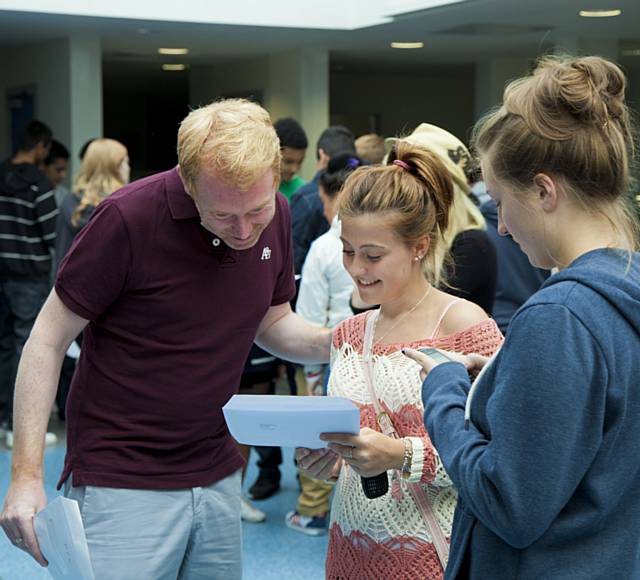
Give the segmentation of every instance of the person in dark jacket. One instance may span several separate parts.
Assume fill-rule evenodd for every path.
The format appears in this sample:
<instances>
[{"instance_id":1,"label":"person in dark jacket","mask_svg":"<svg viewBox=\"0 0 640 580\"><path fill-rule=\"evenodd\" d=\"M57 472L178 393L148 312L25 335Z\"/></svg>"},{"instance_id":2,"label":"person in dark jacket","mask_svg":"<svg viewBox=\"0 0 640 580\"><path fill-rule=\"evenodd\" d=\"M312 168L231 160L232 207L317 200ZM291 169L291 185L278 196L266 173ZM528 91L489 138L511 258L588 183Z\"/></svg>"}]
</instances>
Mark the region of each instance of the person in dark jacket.
<instances>
[{"instance_id":1,"label":"person in dark jacket","mask_svg":"<svg viewBox=\"0 0 640 580\"><path fill-rule=\"evenodd\" d=\"M640 391L637 385L637 370L640 366L640 260L637 223L627 197L633 141L624 95L626 80L618 66L599 57L547 57L530 76L512 82L505 90L503 106L480 121L475 136L487 189L497 204L500 234L510 233L535 267L559 269L514 315L503 347L490 363L478 356L462 358L467 368L455 361L440 364L416 351L406 351L429 372L423 386L426 427L459 494L446 579L544 580L639 578L640 458L636 450L640 439ZM472 386L467 371L481 367L481 373Z\"/></svg>"},{"instance_id":2,"label":"person in dark jacket","mask_svg":"<svg viewBox=\"0 0 640 580\"><path fill-rule=\"evenodd\" d=\"M9 447L13 446L12 413L15 376L19 358L37 315L50 290L51 254L55 237L55 222L57 211L53 188L45 174L39 169L49 153L52 137L51 129L41 121L33 120L27 124L15 155L0 165L0 417L0 428L6 435L6 442Z\"/></svg>"},{"instance_id":3,"label":"person in dark jacket","mask_svg":"<svg viewBox=\"0 0 640 580\"><path fill-rule=\"evenodd\" d=\"M59 141L52 139L49 153L40 168L46 175L52 185L57 205L60 205L64 197L69 191L63 184L66 178L69 167L70 154L67 148Z\"/></svg>"}]
</instances>

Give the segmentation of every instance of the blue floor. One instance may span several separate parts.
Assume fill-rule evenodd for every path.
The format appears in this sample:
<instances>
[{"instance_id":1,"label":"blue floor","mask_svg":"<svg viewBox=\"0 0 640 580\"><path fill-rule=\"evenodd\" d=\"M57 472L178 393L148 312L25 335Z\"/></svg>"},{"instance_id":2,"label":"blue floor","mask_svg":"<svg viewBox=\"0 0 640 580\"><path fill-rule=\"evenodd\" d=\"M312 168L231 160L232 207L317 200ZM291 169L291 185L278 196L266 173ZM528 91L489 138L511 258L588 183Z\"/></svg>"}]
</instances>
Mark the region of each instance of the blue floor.
<instances>
[{"instance_id":1,"label":"blue floor","mask_svg":"<svg viewBox=\"0 0 640 580\"><path fill-rule=\"evenodd\" d=\"M324 564L327 547L327 536L309 537L289 529L284 524L284 514L295 507L298 491L295 469L293 465L293 449L284 450L283 476L281 491L270 499L254 504L267 513L267 522L259 524L243 524L244 568L244 580L266 580L287 578L291 580L319 580L324 578ZM12 547L4 534L0 530L0 580L27 580L50 579L50 575L23 552ZM45 459L46 492L50 500L56 495L55 484L60 473L64 457L64 446L47 449ZM0 501L4 501L9 482L10 466L10 452L0 446ZM252 455L244 487L249 487L257 475L256 456Z\"/></svg>"}]
</instances>

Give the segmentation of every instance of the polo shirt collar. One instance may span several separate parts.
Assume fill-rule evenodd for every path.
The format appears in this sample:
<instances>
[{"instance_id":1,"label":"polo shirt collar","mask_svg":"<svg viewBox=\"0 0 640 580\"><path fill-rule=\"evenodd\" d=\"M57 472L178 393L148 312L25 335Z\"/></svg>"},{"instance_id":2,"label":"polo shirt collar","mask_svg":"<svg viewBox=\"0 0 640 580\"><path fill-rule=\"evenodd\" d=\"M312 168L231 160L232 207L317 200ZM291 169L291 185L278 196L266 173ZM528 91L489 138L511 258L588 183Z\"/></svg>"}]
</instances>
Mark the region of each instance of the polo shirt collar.
<instances>
[{"instance_id":1,"label":"polo shirt collar","mask_svg":"<svg viewBox=\"0 0 640 580\"><path fill-rule=\"evenodd\" d=\"M197 209L192 199L184 189L177 167L167 173L166 190L167 200L172 218L176 220L199 218Z\"/></svg>"}]
</instances>

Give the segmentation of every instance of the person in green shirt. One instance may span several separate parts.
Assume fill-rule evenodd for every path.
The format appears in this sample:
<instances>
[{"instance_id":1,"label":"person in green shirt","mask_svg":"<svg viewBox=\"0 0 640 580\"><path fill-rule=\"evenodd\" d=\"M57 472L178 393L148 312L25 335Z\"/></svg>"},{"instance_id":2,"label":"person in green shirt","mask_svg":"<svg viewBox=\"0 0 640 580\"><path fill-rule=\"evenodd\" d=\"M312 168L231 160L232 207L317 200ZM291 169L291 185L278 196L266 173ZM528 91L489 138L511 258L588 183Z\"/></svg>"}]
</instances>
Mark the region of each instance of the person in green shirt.
<instances>
[{"instance_id":1,"label":"person in green shirt","mask_svg":"<svg viewBox=\"0 0 640 580\"><path fill-rule=\"evenodd\" d=\"M300 187L306 183L298 174L305 157L308 142L305 131L299 123L292 118L283 118L278 120L273 124L280 141L281 151L281 161L280 172L281 180L278 190L290 201L292 196Z\"/></svg>"}]
</instances>

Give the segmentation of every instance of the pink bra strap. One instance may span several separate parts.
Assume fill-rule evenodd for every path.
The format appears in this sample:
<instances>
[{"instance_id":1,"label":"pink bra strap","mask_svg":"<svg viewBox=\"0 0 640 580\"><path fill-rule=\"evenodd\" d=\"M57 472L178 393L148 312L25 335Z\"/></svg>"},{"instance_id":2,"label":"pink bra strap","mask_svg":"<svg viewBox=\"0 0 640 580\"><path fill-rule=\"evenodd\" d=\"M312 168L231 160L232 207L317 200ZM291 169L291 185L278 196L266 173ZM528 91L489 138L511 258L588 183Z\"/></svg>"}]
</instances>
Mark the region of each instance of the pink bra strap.
<instances>
[{"instance_id":1,"label":"pink bra strap","mask_svg":"<svg viewBox=\"0 0 640 580\"><path fill-rule=\"evenodd\" d=\"M456 303L463 302L463 299L457 298L448 303L444 309L436 325L430 338L431 341L436 338L440 330L442 324L446 315L452 306L454 306Z\"/></svg>"}]
</instances>

